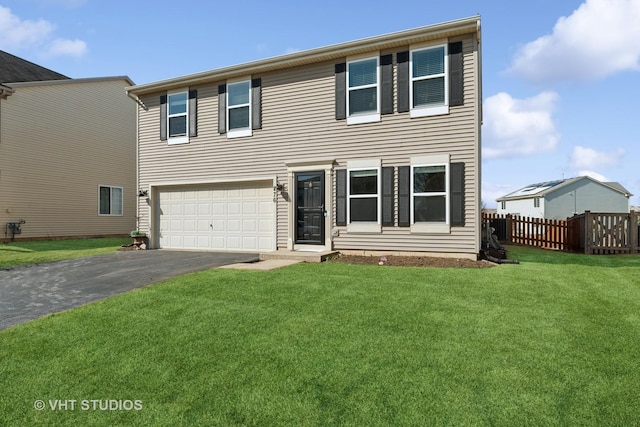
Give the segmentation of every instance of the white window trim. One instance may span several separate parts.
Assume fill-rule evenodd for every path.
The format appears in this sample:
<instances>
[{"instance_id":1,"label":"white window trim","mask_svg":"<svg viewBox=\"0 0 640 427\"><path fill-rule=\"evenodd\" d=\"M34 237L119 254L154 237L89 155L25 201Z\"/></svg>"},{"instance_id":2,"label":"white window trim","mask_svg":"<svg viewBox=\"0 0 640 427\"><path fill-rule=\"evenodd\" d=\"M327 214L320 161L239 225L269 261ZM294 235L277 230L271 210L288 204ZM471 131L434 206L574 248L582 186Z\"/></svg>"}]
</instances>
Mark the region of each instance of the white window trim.
<instances>
[{"instance_id":1,"label":"white window trim","mask_svg":"<svg viewBox=\"0 0 640 427\"><path fill-rule=\"evenodd\" d=\"M382 204L381 189L382 185L381 172L381 163L380 159L373 159L369 160L347 161L347 198L346 202L347 206L347 233L381 233L381 218ZM365 222L351 222L350 202L352 198L370 198L374 195L350 195L350 172L360 170L370 170L375 168L377 175L377 204L377 221Z\"/></svg>"},{"instance_id":2,"label":"white window trim","mask_svg":"<svg viewBox=\"0 0 640 427\"><path fill-rule=\"evenodd\" d=\"M98 216L112 217L110 216L120 217L124 215L124 192L123 187L111 185L107 185L99 184L98 187ZM121 213L117 214L110 213L108 214L104 214L100 213L100 189L104 187L110 189L110 206L113 207L113 199L112 201L113 196L112 189L116 188L120 189L120 193L122 198L121 203Z\"/></svg>"},{"instance_id":3,"label":"white window trim","mask_svg":"<svg viewBox=\"0 0 640 427\"><path fill-rule=\"evenodd\" d=\"M450 156L446 154L444 155L421 156L411 158L410 183L410 229L411 233L423 233L436 234L440 233L447 234L451 233L450 220ZM416 167L435 166L442 166L445 165L445 192L429 193L414 193L414 170ZM414 217L414 196L440 196L445 195L445 222L422 222L416 223Z\"/></svg>"},{"instance_id":4,"label":"white window trim","mask_svg":"<svg viewBox=\"0 0 640 427\"><path fill-rule=\"evenodd\" d=\"M361 124L364 123L379 122L381 119L380 109L381 111L381 102L380 98L381 94L380 69L380 63L379 52L376 52L375 56L368 54L365 56L361 56L348 58L346 68L346 83L347 88L346 101L347 125ZM349 66L351 63L374 59L376 62L376 83L374 84L359 86L352 88L355 90L376 87L376 113L370 113L350 115L349 112L350 92L352 89L349 85Z\"/></svg>"},{"instance_id":5,"label":"white window trim","mask_svg":"<svg viewBox=\"0 0 640 427\"><path fill-rule=\"evenodd\" d=\"M251 76L238 79L231 80L227 82L227 86L226 107L225 111L226 117L227 135L227 139L246 137L252 136L252 97ZM248 127L235 129L230 129L230 107L229 103L230 99L230 86L241 83L248 83L249 89L248 103L235 105L232 108L248 107L249 113Z\"/></svg>"},{"instance_id":6,"label":"white window trim","mask_svg":"<svg viewBox=\"0 0 640 427\"><path fill-rule=\"evenodd\" d=\"M409 76L410 110L410 117L413 118L449 114L449 72L448 49L448 44L444 41L437 44L417 45L412 45L410 48ZM413 92L414 81L426 80L440 77L444 77L444 105L414 107ZM444 73L424 77L414 78L413 73L413 56L414 52L436 48L444 47Z\"/></svg>"},{"instance_id":7,"label":"white window trim","mask_svg":"<svg viewBox=\"0 0 640 427\"><path fill-rule=\"evenodd\" d=\"M184 144L189 143L189 93L188 88L181 88L181 89L168 92L167 95L167 142L169 145L180 144ZM172 115L170 113L170 97L173 95L180 94L185 92L186 98L186 109L185 113L183 113ZM185 127L186 131L185 135L171 137L170 132L170 117L178 117L183 115L185 116L186 125Z\"/></svg>"}]
</instances>

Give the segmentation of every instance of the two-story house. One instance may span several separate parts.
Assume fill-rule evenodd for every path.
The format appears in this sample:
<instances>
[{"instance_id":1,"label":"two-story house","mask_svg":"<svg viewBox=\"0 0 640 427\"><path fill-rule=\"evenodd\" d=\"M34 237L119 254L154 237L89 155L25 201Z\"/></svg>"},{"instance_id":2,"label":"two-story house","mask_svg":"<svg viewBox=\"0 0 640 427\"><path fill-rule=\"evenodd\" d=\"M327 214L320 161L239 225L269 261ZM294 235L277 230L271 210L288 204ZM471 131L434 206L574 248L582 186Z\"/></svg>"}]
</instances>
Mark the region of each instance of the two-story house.
<instances>
[{"instance_id":1,"label":"two-story house","mask_svg":"<svg viewBox=\"0 0 640 427\"><path fill-rule=\"evenodd\" d=\"M149 233L151 248L162 248L265 252L281 250L306 251L350 251L417 252L434 255L476 258L480 248L480 175L481 78L480 17L473 17L324 47L127 88L130 95L138 101L138 188L146 195L138 200L140 228Z\"/></svg>"},{"instance_id":2,"label":"two-story house","mask_svg":"<svg viewBox=\"0 0 640 427\"><path fill-rule=\"evenodd\" d=\"M126 76L73 79L0 50L0 223L3 240L126 235L136 227L136 203L137 199L136 174L135 106L124 89L134 83Z\"/></svg>"}]
</instances>

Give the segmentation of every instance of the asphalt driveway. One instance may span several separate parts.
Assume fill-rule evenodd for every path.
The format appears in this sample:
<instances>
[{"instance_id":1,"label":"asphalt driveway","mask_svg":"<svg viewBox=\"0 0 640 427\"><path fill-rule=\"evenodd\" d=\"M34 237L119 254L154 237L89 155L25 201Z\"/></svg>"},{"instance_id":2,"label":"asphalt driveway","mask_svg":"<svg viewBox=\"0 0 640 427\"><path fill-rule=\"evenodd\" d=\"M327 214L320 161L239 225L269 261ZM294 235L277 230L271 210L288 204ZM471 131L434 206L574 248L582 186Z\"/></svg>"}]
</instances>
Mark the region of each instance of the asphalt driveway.
<instances>
[{"instance_id":1,"label":"asphalt driveway","mask_svg":"<svg viewBox=\"0 0 640 427\"><path fill-rule=\"evenodd\" d=\"M237 263L257 261L258 254L201 252L156 250L128 251L111 254L17 267L0 271L0 330L49 314L62 311L187 273Z\"/></svg>"}]
</instances>

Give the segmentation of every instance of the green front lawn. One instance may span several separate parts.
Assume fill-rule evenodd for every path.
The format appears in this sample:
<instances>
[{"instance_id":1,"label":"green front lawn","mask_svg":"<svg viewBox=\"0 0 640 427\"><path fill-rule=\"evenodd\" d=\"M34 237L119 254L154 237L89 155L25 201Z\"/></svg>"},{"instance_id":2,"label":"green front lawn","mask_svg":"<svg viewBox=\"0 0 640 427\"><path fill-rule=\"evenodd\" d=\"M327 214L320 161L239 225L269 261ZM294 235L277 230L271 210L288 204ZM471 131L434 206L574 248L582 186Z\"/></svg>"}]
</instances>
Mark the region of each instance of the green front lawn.
<instances>
[{"instance_id":1,"label":"green front lawn","mask_svg":"<svg viewBox=\"0 0 640 427\"><path fill-rule=\"evenodd\" d=\"M131 243L131 238L103 238L81 239L17 242L0 244L0 268L6 268L21 265L55 261L72 258L111 253L120 249L121 245Z\"/></svg>"},{"instance_id":2,"label":"green front lawn","mask_svg":"<svg viewBox=\"0 0 640 427\"><path fill-rule=\"evenodd\" d=\"M523 263L487 269L445 269L331 264L302 264L271 271L210 270L189 275L0 332L0 418L7 425L296 425L402 426L407 425L547 425L635 425L640 419L640 371L637 359L640 352L640 256L603 257L566 254L511 247L510 255ZM75 409L51 409L57 400L76 400ZM36 400L43 400L45 410L35 410ZM116 410L99 410L113 400ZM137 401L140 409L125 410Z\"/></svg>"}]
</instances>

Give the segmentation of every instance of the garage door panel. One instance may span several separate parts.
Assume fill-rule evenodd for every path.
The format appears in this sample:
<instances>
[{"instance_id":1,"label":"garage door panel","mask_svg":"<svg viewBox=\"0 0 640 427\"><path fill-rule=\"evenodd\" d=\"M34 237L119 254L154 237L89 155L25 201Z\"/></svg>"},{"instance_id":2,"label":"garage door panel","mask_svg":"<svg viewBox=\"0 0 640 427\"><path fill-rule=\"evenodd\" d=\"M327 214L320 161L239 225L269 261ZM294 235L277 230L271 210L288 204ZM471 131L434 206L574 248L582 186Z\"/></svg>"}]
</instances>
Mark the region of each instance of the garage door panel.
<instances>
[{"instance_id":1,"label":"garage door panel","mask_svg":"<svg viewBox=\"0 0 640 427\"><path fill-rule=\"evenodd\" d=\"M226 213L226 204L221 202L214 202L211 204L212 210L212 214L215 215L225 215Z\"/></svg>"},{"instance_id":2,"label":"garage door panel","mask_svg":"<svg viewBox=\"0 0 640 427\"><path fill-rule=\"evenodd\" d=\"M242 214L245 215L255 215L257 212L257 202L253 201L242 202Z\"/></svg>"},{"instance_id":3,"label":"garage door panel","mask_svg":"<svg viewBox=\"0 0 640 427\"><path fill-rule=\"evenodd\" d=\"M159 225L160 247L171 248L223 250L236 251L266 251L275 249L275 205L273 201L273 192L271 184L266 182L261 186L246 184L236 184L201 187L176 188L159 192Z\"/></svg>"},{"instance_id":4,"label":"garage door panel","mask_svg":"<svg viewBox=\"0 0 640 427\"><path fill-rule=\"evenodd\" d=\"M246 219L242 221L242 229L243 233L245 232L255 234L255 233L258 229L257 224L257 219Z\"/></svg>"},{"instance_id":5,"label":"garage door panel","mask_svg":"<svg viewBox=\"0 0 640 427\"><path fill-rule=\"evenodd\" d=\"M241 231L241 221L237 219L230 219L226 221L226 231L230 232L231 233L236 233Z\"/></svg>"}]
</instances>

